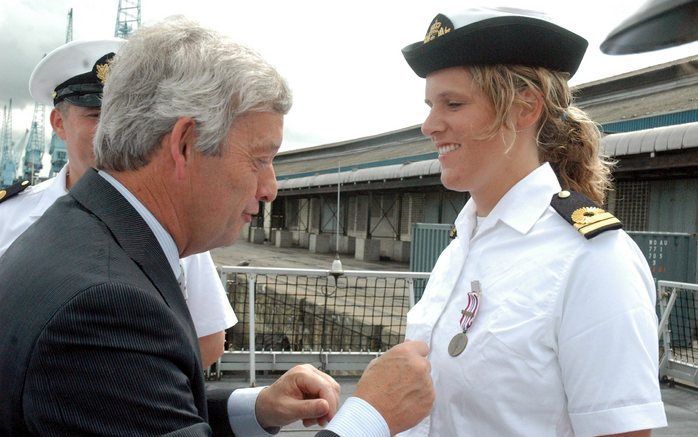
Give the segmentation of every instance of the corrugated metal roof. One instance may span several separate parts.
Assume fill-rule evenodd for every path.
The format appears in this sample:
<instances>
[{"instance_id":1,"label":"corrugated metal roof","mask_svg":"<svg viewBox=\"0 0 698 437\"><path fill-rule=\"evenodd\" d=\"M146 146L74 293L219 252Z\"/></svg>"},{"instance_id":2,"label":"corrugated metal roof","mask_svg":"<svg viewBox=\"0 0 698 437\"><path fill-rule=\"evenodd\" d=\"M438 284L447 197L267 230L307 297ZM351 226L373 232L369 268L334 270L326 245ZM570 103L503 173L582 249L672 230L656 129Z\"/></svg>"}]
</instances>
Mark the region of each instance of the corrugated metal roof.
<instances>
[{"instance_id":1,"label":"corrugated metal roof","mask_svg":"<svg viewBox=\"0 0 698 437\"><path fill-rule=\"evenodd\" d=\"M698 147L698 122L662 127L646 130L608 135L602 139L602 147L606 155L613 156L618 156L686 149ZM441 167L438 159L430 159L421 161L356 169L346 171L298 177L277 181L279 190L337 185L338 181L342 184L351 184L372 181L397 180L407 178L440 174Z\"/></svg>"},{"instance_id":2,"label":"corrugated metal roof","mask_svg":"<svg viewBox=\"0 0 698 437\"><path fill-rule=\"evenodd\" d=\"M288 179L278 181L278 189L293 189L322 186L337 185L338 181L342 184L350 184L381 180L392 180L438 174L440 173L441 169L438 159L427 160L396 165L392 165L377 167L356 169L354 170Z\"/></svg>"},{"instance_id":3,"label":"corrugated metal roof","mask_svg":"<svg viewBox=\"0 0 698 437\"><path fill-rule=\"evenodd\" d=\"M603 138L602 145L606 154L612 156L618 156L686 149L698 147L698 122L661 127L645 130L632 132L612 134Z\"/></svg>"}]
</instances>

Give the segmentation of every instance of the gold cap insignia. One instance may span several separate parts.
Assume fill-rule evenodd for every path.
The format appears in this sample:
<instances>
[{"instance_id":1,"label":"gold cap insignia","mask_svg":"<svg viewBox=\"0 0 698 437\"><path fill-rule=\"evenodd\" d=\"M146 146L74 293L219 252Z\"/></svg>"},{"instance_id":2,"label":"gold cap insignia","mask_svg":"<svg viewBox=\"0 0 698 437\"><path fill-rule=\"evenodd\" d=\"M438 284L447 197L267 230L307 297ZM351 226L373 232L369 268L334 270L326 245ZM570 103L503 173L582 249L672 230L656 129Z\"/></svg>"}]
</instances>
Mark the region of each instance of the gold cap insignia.
<instances>
[{"instance_id":1,"label":"gold cap insignia","mask_svg":"<svg viewBox=\"0 0 698 437\"><path fill-rule=\"evenodd\" d=\"M54 99L57 97L57 92L55 91L53 91L51 95L53 100Z\"/></svg>"},{"instance_id":2,"label":"gold cap insignia","mask_svg":"<svg viewBox=\"0 0 698 437\"><path fill-rule=\"evenodd\" d=\"M6 191L4 190L0 190L0 199L3 199L5 197L6 193Z\"/></svg>"},{"instance_id":3,"label":"gold cap insignia","mask_svg":"<svg viewBox=\"0 0 698 437\"><path fill-rule=\"evenodd\" d=\"M449 27L445 26L437 19L435 19L426 35L424 39L425 44L433 40L438 37L442 36L447 33L449 33L452 29Z\"/></svg>"},{"instance_id":4,"label":"gold cap insignia","mask_svg":"<svg viewBox=\"0 0 698 437\"><path fill-rule=\"evenodd\" d=\"M106 64L100 64L96 65L96 75L102 84L104 84L108 75L110 67L108 63L104 63Z\"/></svg>"}]
</instances>

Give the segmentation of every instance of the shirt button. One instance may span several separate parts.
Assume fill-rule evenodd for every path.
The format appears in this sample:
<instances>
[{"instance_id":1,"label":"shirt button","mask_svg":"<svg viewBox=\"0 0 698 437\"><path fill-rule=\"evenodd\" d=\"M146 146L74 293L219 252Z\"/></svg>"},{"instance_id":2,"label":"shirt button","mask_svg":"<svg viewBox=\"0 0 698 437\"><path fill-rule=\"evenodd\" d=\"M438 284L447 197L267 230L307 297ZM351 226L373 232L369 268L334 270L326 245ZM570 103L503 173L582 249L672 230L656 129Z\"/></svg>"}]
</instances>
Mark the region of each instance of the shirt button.
<instances>
[{"instance_id":1,"label":"shirt button","mask_svg":"<svg viewBox=\"0 0 698 437\"><path fill-rule=\"evenodd\" d=\"M558 195L559 198L567 198L572 194L569 191L565 190L562 191L558 193Z\"/></svg>"}]
</instances>

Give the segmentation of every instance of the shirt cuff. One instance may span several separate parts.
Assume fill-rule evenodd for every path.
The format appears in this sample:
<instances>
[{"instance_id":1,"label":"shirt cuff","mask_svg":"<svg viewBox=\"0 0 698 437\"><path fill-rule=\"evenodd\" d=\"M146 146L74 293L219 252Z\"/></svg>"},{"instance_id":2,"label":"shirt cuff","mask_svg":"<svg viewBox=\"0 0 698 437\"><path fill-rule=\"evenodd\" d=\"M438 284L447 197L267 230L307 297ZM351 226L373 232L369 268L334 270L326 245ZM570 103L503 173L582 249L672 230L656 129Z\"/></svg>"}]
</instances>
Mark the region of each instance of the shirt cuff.
<instances>
[{"instance_id":1,"label":"shirt cuff","mask_svg":"<svg viewBox=\"0 0 698 437\"><path fill-rule=\"evenodd\" d=\"M342 437L390 437L390 431L386 421L374 407L362 399L357 397L349 397L328 425L326 429L333 432Z\"/></svg>"},{"instance_id":2,"label":"shirt cuff","mask_svg":"<svg viewBox=\"0 0 698 437\"><path fill-rule=\"evenodd\" d=\"M574 432L576 437L588 437L600 435L617 434L640 430L659 428L667 426L664 406L662 402L655 402L639 405L628 406L595 412L570 414L570 418Z\"/></svg>"},{"instance_id":3,"label":"shirt cuff","mask_svg":"<svg viewBox=\"0 0 698 437\"><path fill-rule=\"evenodd\" d=\"M228 417L231 428L234 434L238 436L261 437L272 436L278 433L280 429L279 427L270 428L266 429L261 427L256 418L255 407L258 394L266 387L256 387L254 388L244 388L234 390L228 399L227 405Z\"/></svg>"}]
</instances>

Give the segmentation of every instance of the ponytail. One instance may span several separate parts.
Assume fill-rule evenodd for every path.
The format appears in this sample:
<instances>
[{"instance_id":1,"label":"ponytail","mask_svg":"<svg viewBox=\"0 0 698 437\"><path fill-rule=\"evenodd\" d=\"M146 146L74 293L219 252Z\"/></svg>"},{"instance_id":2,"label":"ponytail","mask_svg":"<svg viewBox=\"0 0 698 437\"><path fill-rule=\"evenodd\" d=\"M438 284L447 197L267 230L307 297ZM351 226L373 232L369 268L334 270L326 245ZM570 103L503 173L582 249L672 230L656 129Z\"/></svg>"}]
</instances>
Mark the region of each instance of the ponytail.
<instances>
[{"instance_id":1,"label":"ponytail","mask_svg":"<svg viewBox=\"0 0 698 437\"><path fill-rule=\"evenodd\" d=\"M567 82L568 74L537 67L502 65L468 67L475 82L491 100L496 113L496 120L489 133L493 134L504 126L514 103L526 104L518 95L519 91L528 88L539 94L542 99L542 110L537 139L540 162L549 162L556 174L562 188L583 193L599 206L603 205L607 192L611 187L611 172L614 162L600 153L600 141L601 135L597 126L582 110L572 105L572 96Z\"/></svg>"}]
</instances>

